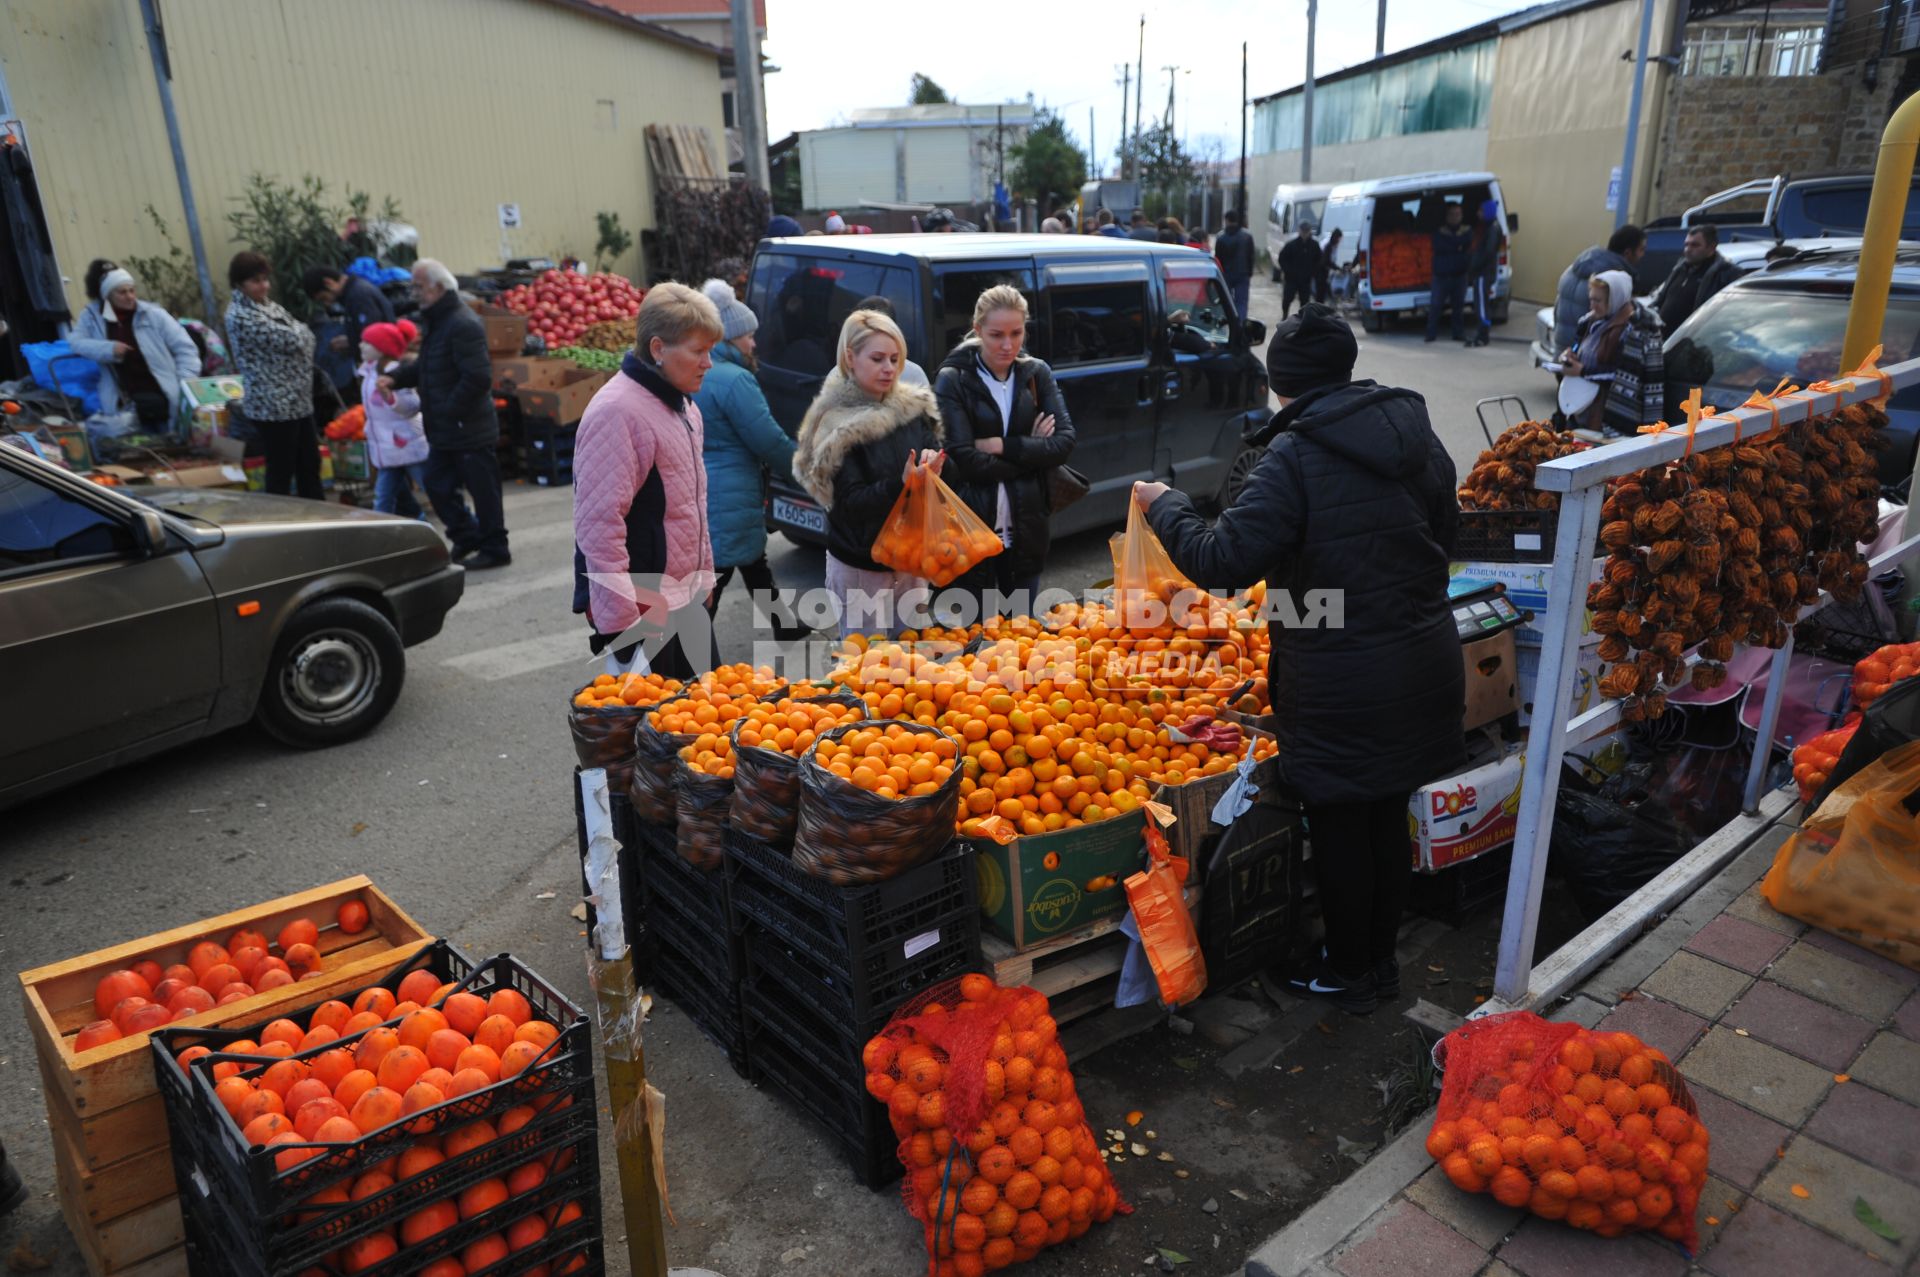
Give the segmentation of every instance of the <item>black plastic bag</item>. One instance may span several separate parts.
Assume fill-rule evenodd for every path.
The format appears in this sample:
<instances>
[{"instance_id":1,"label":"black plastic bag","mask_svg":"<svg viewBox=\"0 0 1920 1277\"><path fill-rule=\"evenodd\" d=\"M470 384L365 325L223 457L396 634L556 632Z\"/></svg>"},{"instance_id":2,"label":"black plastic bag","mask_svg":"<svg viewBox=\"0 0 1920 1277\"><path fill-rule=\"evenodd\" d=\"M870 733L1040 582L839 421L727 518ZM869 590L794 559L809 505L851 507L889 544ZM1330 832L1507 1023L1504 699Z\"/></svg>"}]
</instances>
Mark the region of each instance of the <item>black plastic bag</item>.
<instances>
[{"instance_id":1,"label":"black plastic bag","mask_svg":"<svg viewBox=\"0 0 1920 1277\"><path fill-rule=\"evenodd\" d=\"M801 792L800 757L763 746L741 746L738 731L743 720L737 720L730 730L736 769L730 816L732 825L743 834L781 850L790 847L795 836ZM793 695L794 689L765 698L776 706L780 700L821 701L864 709L864 700L844 690Z\"/></svg>"},{"instance_id":2,"label":"black plastic bag","mask_svg":"<svg viewBox=\"0 0 1920 1277\"><path fill-rule=\"evenodd\" d=\"M853 785L815 762L818 740L800 760L801 795L792 858L804 871L844 887L885 881L939 856L954 839L962 769L957 766L936 792L916 797L886 798ZM938 728L899 720L873 720L834 728L819 738L833 741L849 731L888 727L896 723L919 735L945 736Z\"/></svg>"},{"instance_id":3,"label":"black plastic bag","mask_svg":"<svg viewBox=\"0 0 1920 1277\"><path fill-rule=\"evenodd\" d=\"M1895 683L1863 712L1859 726L1843 751L1826 784L1808 807L1815 810L1835 788L1894 748L1920 738L1920 677L1912 677ZM1909 795L1909 810L1915 807Z\"/></svg>"},{"instance_id":4,"label":"black plastic bag","mask_svg":"<svg viewBox=\"0 0 1920 1277\"><path fill-rule=\"evenodd\" d=\"M1652 766L1637 762L1597 784L1569 765L1564 771L1557 799L1549 854L1551 867L1568 885L1588 921L1599 918L1673 863L1688 849L1688 841L1666 805L1651 793Z\"/></svg>"},{"instance_id":5,"label":"black plastic bag","mask_svg":"<svg viewBox=\"0 0 1920 1277\"><path fill-rule=\"evenodd\" d=\"M698 739L695 734L662 732L655 728L653 711L684 699L684 694L661 702L642 717L633 732L634 747L628 793L638 819L665 827L673 827L677 820L677 801L674 778L675 768L679 762L678 751Z\"/></svg>"},{"instance_id":6,"label":"black plastic bag","mask_svg":"<svg viewBox=\"0 0 1920 1277\"><path fill-rule=\"evenodd\" d=\"M735 787L734 778L713 776L695 770L676 756L673 773L677 818L676 849L681 859L695 869L704 872L713 872L723 864L729 813Z\"/></svg>"}]
</instances>

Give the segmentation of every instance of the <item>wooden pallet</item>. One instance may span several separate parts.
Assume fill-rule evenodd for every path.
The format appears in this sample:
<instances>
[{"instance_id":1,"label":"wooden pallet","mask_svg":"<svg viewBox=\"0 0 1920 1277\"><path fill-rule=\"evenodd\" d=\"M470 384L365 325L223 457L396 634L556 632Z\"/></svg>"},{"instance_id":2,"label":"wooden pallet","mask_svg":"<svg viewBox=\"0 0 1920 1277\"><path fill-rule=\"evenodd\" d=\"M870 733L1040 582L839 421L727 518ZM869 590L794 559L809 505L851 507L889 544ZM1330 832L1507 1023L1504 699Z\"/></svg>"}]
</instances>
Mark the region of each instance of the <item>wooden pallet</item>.
<instances>
[{"instance_id":1,"label":"wooden pallet","mask_svg":"<svg viewBox=\"0 0 1920 1277\"><path fill-rule=\"evenodd\" d=\"M657 179L673 180L726 181L727 171L717 161L710 132L705 127L673 124L650 124L645 127L646 142Z\"/></svg>"},{"instance_id":2,"label":"wooden pallet","mask_svg":"<svg viewBox=\"0 0 1920 1277\"><path fill-rule=\"evenodd\" d=\"M996 982L1004 986L1029 986L1048 996L1055 1021L1065 1023L1112 1003L1110 987L1105 998L1074 997L1075 992L1119 974L1130 942L1119 929L1124 910L1019 952L1001 936L982 934L982 953ZM1197 919L1201 895L1201 885L1193 884L1184 893L1189 910Z\"/></svg>"}]
</instances>

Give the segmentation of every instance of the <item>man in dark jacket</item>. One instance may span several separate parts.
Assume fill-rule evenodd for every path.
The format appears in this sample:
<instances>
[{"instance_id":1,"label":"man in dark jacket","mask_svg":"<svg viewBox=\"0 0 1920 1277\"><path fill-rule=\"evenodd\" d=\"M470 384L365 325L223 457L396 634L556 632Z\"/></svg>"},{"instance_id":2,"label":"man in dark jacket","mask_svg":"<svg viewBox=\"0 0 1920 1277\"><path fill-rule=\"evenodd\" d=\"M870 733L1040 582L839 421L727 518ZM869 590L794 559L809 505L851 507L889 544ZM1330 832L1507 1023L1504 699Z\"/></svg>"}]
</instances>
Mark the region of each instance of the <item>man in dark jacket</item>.
<instances>
[{"instance_id":1,"label":"man in dark jacket","mask_svg":"<svg viewBox=\"0 0 1920 1277\"><path fill-rule=\"evenodd\" d=\"M1671 334L1702 304L1739 276L1732 263L1718 252L1717 227L1709 223L1690 227L1684 241L1682 258L1653 297L1652 304L1660 315L1665 333Z\"/></svg>"},{"instance_id":2,"label":"man in dark jacket","mask_svg":"<svg viewBox=\"0 0 1920 1277\"><path fill-rule=\"evenodd\" d=\"M1505 229L1500 223L1500 205L1490 198L1481 207L1478 223L1474 229L1468 257L1468 285L1477 327L1475 334L1465 342L1469 347L1490 345L1492 297L1497 278L1500 257L1506 246Z\"/></svg>"},{"instance_id":3,"label":"man in dark jacket","mask_svg":"<svg viewBox=\"0 0 1920 1277\"><path fill-rule=\"evenodd\" d=\"M363 329L375 323L395 321L395 314L391 304L381 290L365 279L330 267L316 266L307 269L303 276L303 287L310 298L324 310L337 304L343 312L346 333L333 339L332 349L358 362L359 346Z\"/></svg>"},{"instance_id":4,"label":"man in dark jacket","mask_svg":"<svg viewBox=\"0 0 1920 1277\"><path fill-rule=\"evenodd\" d=\"M511 563L496 448L500 431L492 402L492 373L482 321L459 297L453 274L437 260L420 258L411 271L422 309L418 317L423 329L419 357L378 382L381 389L414 388L420 393L422 424L430 448L424 480L428 495L452 542L455 561L469 568L495 568ZM471 512L461 494L463 487L474 503Z\"/></svg>"},{"instance_id":5,"label":"man in dark jacket","mask_svg":"<svg viewBox=\"0 0 1920 1277\"><path fill-rule=\"evenodd\" d=\"M1588 282L1595 275L1610 270L1620 270L1632 275L1635 266L1646 254L1646 236L1644 230L1634 224L1625 224L1614 231L1606 246L1595 245L1584 251L1560 276L1556 293L1553 352L1563 351L1574 344L1576 326L1590 308Z\"/></svg>"},{"instance_id":6,"label":"man in dark jacket","mask_svg":"<svg viewBox=\"0 0 1920 1277\"><path fill-rule=\"evenodd\" d=\"M1433 232L1431 258L1432 282L1428 310L1425 342L1437 341L1440 315L1443 306L1448 308L1452 340L1463 341L1463 303L1473 231L1465 223L1461 204L1449 202L1445 208L1443 225Z\"/></svg>"},{"instance_id":7,"label":"man in dark jacket","mask_svg":"<svg viewBox=\"0 0 1920 1277\"><path fill-rule=\"evenodd\" d=\"M1277 263L1282 276L1283 290L1282 320L1287 317L1297 298L1303 307L1312 299L1312 287L1322 259L1322 251L1314 235L1313 224L1303 221L1298 225L1296 237L1282 246Z\"/></svg>"},{"instance_id":8,"label":"man in dark jacket","mask_svg":"<svg viewBox=\"0 0 1920 1277\"><path fill-rule=\"evenodd\" d=\"M1243 323L1248 317L1250 282L1254 269L1256 252L1253 238L1242 226L1239 210L1229 210L1224 214L1222 231L1215 237L1214 252L1233 301L1237 317Z\"/></svg>"},{"instance_id":9,"label":"man in dark jacket","mask_svg":"<svg viewBox=\"0 0 1920 1277\"><path fill-rule=\"evenodd\" d=\"M1159 231L1147 218L1143 209L1136 208L1131 215L1129 239L1145 242L1159 242Z\"/></svg>"},{"instance_id":10,"label":"man in dark jacket","mask_svg":"<svg viewBox=\"0 0 1920 1277\"><path fill-rule=\"evenodd\" d=\"M1464 680L1460 645L1448 598L1448 563L1458 521L1454 466L1429 424L1424 401L1412 391L1349 380L1358 345L1346 323L1328 307L1312 304L1276 329L1267 354L1272 387L1284 407L1254 441L1266 446L1234 505L1209 525L1186 495L1156 483L1136 485L1135 494L1177 568L1205 589L1236 589L1267 581L1271 642L1269 682L1284 783L1305 801L1326 930L1322 963L1286 983L1361 1015L1400 992L1394 944L1412 875L1407 813L1413 790L1464 766Z\"/></svg>"}]
</instances>

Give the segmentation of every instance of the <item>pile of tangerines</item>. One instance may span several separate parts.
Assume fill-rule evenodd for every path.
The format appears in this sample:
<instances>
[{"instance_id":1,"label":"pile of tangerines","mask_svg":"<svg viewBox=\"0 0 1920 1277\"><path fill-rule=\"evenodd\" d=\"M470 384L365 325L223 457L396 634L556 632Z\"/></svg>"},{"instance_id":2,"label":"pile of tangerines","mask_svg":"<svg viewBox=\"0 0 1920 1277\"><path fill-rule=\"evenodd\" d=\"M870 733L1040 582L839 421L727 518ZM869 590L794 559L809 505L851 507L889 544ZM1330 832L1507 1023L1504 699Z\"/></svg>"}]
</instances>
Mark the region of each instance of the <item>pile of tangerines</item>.
<instances>
[{"instance_id":1,"label":"pile of tangerines","mask_svg":"<svg viewBox=\"0 0 1920 1277\"><path fill-rule=\"evenodd\" d=\"M1665 1055L1629 1033L1580 1030L1556 1047L1538 1048L1541 1037L1515 1034L1504 1041L1497 1067L1481 1067L1494 1061L1478 1057L1456 1100L1453 1057L1447 1060L1449 1086L1425 1146L1453 1183L1464 1191L1489 1194L1503 1204L1609 1237L1636 1230L1653 1230L1670 1239L1692 1244L1695 1207L1708 1169L1710 1139L1685 1087Z\"/></svg>"},{"instance_id":2,"label":"pile of tangerines","mask_svg":"<svg viewBox=\"0 0 1920 1277\"><path fill-rule=\"evenodd\" d=\"M886 1105L908 1179L905 1191L914 1214L925 1223L931 1277L973 1277L1031 1259L1042 1249L1080 1236L1095 1222L1106 1222L1119 1206L1118 1195L1083 1111L1045 996L1029 989L1002 989L984 974L962 976L952 997L940 990L909 1014L904 1012L863 1048L867 1090Z\"/></svg>"},{"instance_id":3,"label":"pile of tangerines","mask_svg":"<svg viewBox=\"0 0 1920 1277\"><path fill-rule=\"evenodd\" d=\"M319 928L311 919L299 918L286 923L272 942L264 933L247 927L234 931L224 945L212 940L199 941L185 954L185 961L164 967L151 957L97 980L93 1006L99 1018L79 1029L72 1047L77 1052L151 1030L174 1021L324 973L324 960L318 948ZM369 924L368 906L356 898L343 902L336 911L336 924L344 934L356 934Z\"/></svg>"},{"instance_id":4,"label":"pile of tangerines","mask_svg":"<svg viewBox=\"0 0 1920 1277\"><path fill-rule=\"evenodd\" d=\"M352 1180L333 1184L302 1203L320 1209L358 1201L522 1129L548 1106L571 1104L570 1096L542 1095L497 1116L445 1129L430 1109L528 1071L560 1036L559 1027L536 1018L526 997L505 987L482 999L422 970L409 973L394 991L377 987L362 991L351 1004L331 999L314 1008L306 1023L280 1018L263 1027L257 1040L235 1041L220 1052L275 1059L256 1073L234 1060L212 1065L215 1097L250 1146L279 1149L274 1162L282 1172L330 1151L321 1145L350 1144L400 1122L416 1137L391 1157ZM414 1207L384 1228L350 1241L330 1261L349 1275L377 1265L398 1252L532 1192L573 1164L574 1150L565 1148L500 1168L500 1173L453 1195ZM583 1216L577 1201L529 1214L420 1270L423 1277L463 1277L540 1243L548 1234ZM213 1051L193 1045L175 1057L183 1068ZM573 1256L552 1269L558 1274L585 1270L584 1256ZM290 1058L316 1048L327 1048L307 1059Z\"/></svg>"},{"instance_id":5,"label":"pile of tangerines","mask_svg":"<svg viewBox=\"0 0 1920 1277\"><path fill-rule=\"evenodd\" d=\"M656 704L681 690L681 681L656 674L629 673L621 676L601 674L574 695L573 702L576 707L609 709L621 706L642 707Z\"/></svg>"},{"instance_id":6,"label":"pile of tangerines","mask_svg":"<svg viewBox=\"0 0 1920 1277\"><path fill-rule=\"evenodd\" d=\"M815 764L859 788L886 798L920 797L936 793L952 776L958 751L957 743L946 734L913 730L897 721L848 731L835 739L821 739L814 747Z\"/></svg>"},{"instance_id":7,"label":"pile of tangerines","mask_svg":"<svg viewBox=\"0 0 1920 1277\"><path fill-rule=\"evenodd\" d=\"M819 699L799 699L788 697L772 703L755 704L732 728L733 737L739 747L769 749L797 758L821 735L834 728L859 721L867 715L864 706Z\"/></svg>"},{"instance_id":8,"label":"pile of tangerines","mask_svg":"<svg viewBox=\"0 0 1920 1277\"><path fill-rule=\"evenodd\" d=\"M669 703L656 710L650 720L654 730L664 734L695 735L712 734L723 738L734 720L742 718L766 696L785 685L769 668L737 664L719 667L689 685Z\"/></svg>"}]
</instances>

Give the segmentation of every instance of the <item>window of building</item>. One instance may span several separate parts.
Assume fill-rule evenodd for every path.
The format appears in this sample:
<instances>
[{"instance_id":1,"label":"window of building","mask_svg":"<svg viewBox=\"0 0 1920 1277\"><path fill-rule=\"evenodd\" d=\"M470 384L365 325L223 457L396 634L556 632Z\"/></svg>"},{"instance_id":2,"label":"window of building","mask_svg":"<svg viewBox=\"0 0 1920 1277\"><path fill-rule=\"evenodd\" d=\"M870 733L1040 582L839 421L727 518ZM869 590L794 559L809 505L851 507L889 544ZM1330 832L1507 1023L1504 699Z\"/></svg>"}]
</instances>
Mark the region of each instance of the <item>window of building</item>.
<instances>
[{"instance_id":1,"label":"window of building","mask_svg":"<svg viewBox=\"0 0 1920 1277\"><path fill-rule=\"evenodd\" d=\"M1700 76L1800 76L1817 74L1825 32L1824 15L1799 14L1786 17L1776 14L1767 22L1743 21L1692 24L1687 28L1682 58L1682 74Z\"/></svg>"}]
</instances>

